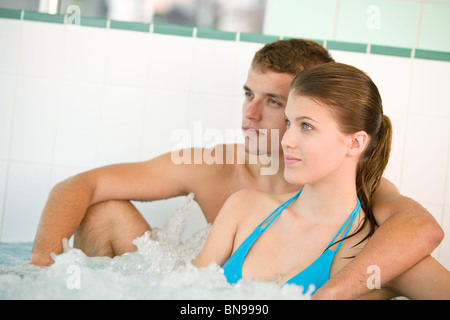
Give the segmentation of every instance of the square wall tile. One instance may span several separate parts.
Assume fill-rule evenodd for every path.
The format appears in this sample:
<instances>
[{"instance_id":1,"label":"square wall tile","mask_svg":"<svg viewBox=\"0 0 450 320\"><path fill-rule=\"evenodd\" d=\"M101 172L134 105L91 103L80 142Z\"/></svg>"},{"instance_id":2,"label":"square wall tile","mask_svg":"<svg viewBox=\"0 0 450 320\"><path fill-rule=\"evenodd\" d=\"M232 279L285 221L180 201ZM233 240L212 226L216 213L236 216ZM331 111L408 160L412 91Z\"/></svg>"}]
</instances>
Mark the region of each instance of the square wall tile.
<instances>
[{"instance_id":1,"label":"square wall tile","mask_svg":"<svg viewBox=\"0 0 450 320\"><path fill-rule=\"evenodd\" d=\"M18 83L13 128L11 159L19 161L46 163L51 163L55 133L59 91L59 81L48 78L20 77Z\"/></svg>"},{"instance_id":2,"label":"square wall tile","mask_svg":"<svg viewBox=\"0 0 450 320\"><path fill-rule=\"evenodd\" d=\"M20 53L19 58L19 73L23 75L30 75L50 77L57 77L61 74L62 68L64 44L65 26L58 24L29 21L23 21L23 28Z\"/></svg>"},{"instance_id":3,"label":"square wall tile","mask_svg":"<svg viewBox=\"0 0 450 320\"><path fill-rule=\"evenodd\" d=\"M93 168L94 167L70 167L56 166L52 166L51 171L49 187L50 191L56 184L65 180L78 174L89 170Z\"/></svg>"},{"instance_id":4,"label":"square wall tile","mask_svg":"<svg viewBox=\"0 0 450 320\"><path fill-rule=\"evenodd\" d=\"M146 85L148 72L150 47L150 33L109 29L108 42L107 63L106 76L105 81L109 84L117 84L139 86Z\"/></svg>"},{"instance_id":5,"label":"square wall tile","mask_svg":"<svg viewBox=\"0 0 450 320\"><path fill-rule=\"evenodd\" d=\"M411 81L410 105L409 110L414 113L448 117L450 117L450 92L449 88L450 82L450 62L433 61L429 60L414 59L413 70Z\"/></svg>"},{"instance_id":6,"label":"square wall tile","mask_svg":"<svg viewBox=\"0 0 450 320\"><path fill-rule=\"evenodd\" d=\"M398 187L400 187L402 174L403 162L404 149L405 141L406 119L407 119L405 114L392 113L386 115L390 118L393 128L393 136L391 146L391 151L389 161L384 173L384 177L388 179Z\"/></svg>"},{"instance_id":7,"label":"square wall tile","mask_svg":"<svg viewBox=\"0 0 450 320\"><path fill-rule=\"evenodd\" d=\"M251 64L256 53L258 51L265 45L260 43L242 42L238 42L238 51L236 65L236 69L235 78L233 84L232 94L240 97L244 98L244 92L243 87L247 79L248 74L251 67Z\"/></svg>"},{"instance_id":8,"label":"square wall tile","mask_svg":"<svg viewBox=\"0 0 450 320\"><path fill-rule=\"evenodd\" d=\"M426 210L432 215L442 228L444 228L443 221L444 209L442 205L431 204L425 203L421 203ZM445 251L444 246L443 247L444 242L441 242L441 243L431 254L436 260L441 261L442 257L446 256L443 250L444 249Z\"/></svg>"},{"instance_id":9,"label":"square wall tile","mask_svg":"<svg viewBox=\"0 0 450 320\"><path fill-rule=\"evenodd\" d=\"M336 33L336 40L342 41L377 44L399 47L411 48L415 46L417 25L418 24L420 3L382 0L341 0L340 2Z\"/></svg>"},{"instance_id":10,"label":"square wall tile","mask_svg":"<svg viewBox=\"0 0 450 320\"><path fill-rule=\"evenodd\" d=\"M2 228L3 218L4 198L6 188L7 176L7 165L8 167L7 161L0 160L0 241L1 239Z\"/></svg>"},{"instance_id":11,"label":"square wall tile","mask_svg":"<svg viewBox=\"0 0 450 320\"><path fill-rule=\"evenodd\" d=\"M105 86L104 100L101 113L101 120L98 152L97 157L97 165L102 165L121 162L133 162L139 160L142 136L143 112L146 96L146 90L132 87Z\"/></svg>"},{"instance_id":12,"label":"square wall tile","mask_svg":"<svg viewBox=\"0 0 450 320\"><path fill-rule=\"evenodd\" d=\"M237 55L237 42L233 41L226 41L207 39L196 39L195 48L195 53L193 62L192 79L191 91L199 93L218 94L231 94L235 76Z\"/></svg>"},{"instance_id":13,"label":"square wall tile","mask_svg":"<svg viewBox=\"0 0 450 320\"><path fill-rule=\"evenodd\" d=\"M412 59L372 54L369 55L367 72L378 88L383 101L384 113L388 115L395 113L401 113L406 114L408 98L410 88L409 87L412 68Z\"/></svg>"},{"instance_id":14,"label":"square wall tile","mask_svg":"<svg viewBox=\"0 0 450 320\"><path fill-rule=\"evenodd\" d=\"M63 78L67 79L94 82L103 82L105 77L107 53L107 47L108 33L106 29L74 26L67 26L64 50L63 71Z\"/></svg>"},{"instance_id":15,"label":"square wall tile","mask_svg":"<svg viewBox=\"0 0 450 320\"><path fill-rule=\"evenodd\" d=\"M36 233L42 211L48 197L49 190L50 166L44 165L25 164L12 162L10 166L9 171L5 203L5 207L2 229L2 237L0 241L10 242L25 241L33 241Z\"/></svg>"},{"instance_id":16,"label":"square wall tile","mask_svg":"<svg viewBox=\"0 0 450 320\"><path fill-rule=\"evenodd\" d=\"M188 128L191 133L191 145L197 147L210 147L213 145L225 143L226 139L227 129L234 129L230 120L231 110L237 106L232 106L236 99L210 95L191 94L189 99L188 116Z\"/></svg>"},{"instance_id":17,"label":"square wall tile","mask_svg":"<svg viewBox=\"0 0 450 320\"><path fill-rule=\"evenodd\" d=\"M194 53L194 45L195 39L191 37L174 36L157 34L151 34L150 57L148 83L149 87L158 89L173 90L188 91L191 84L191 78Z\"/></svg>"},{"instance_id":18,"label":"square wall tile","mask_svg":"<svg viewBox=\"0 0 450 320\"><path fill-rule=\"evenodd\" d=\"M4 160L8 159L9 155L9 151L11 134L11 128L13 112L14 97L15 91L15 83L16 77L14 76L0 74L0 160Z\"/></svg>"},{"instance_id":19,"label":"square wall tile","mask_svg":"<svg viewBox=\"0 0 450 320\"><path fill-rule=\"evenodd\" d=\"M426 203L421 203L426 210L430 213L441 226L442 228L443 222L443 216L444 210L443 205L432 204Z\"/></svg>"},{"instance_id":20,"label":"square wall tile","mask_svg":"<svg viewBox=\"0 0 450 320\"><path fill-rule=\"evenodd\" d=\"M314 39L332 39L333 34L336 2L335 0L317 0L313 1L307 0L272 0L268 2L264 29L264 33L276 35Z\"/></svg>"},{"instance_id":21,"label":"square wall tile","mask_svg":"<svg viewBox=\"0 0 450 320\"><path fill-rule=\"evenodd\" d=\"M426 203L439 205L443 205L445 194L446 178L445 173L447 169L449 152L450 136L450 118L437 117L433 116L420 116L410 115L408 118L406 134L401 190L404 194L411 197L421 203Z\"/></svg>"},{"instance_id":22,"label":"square wall tile","mask_svg":"<svg viewBox=\"0 0 450 320\"><path fill-rule=\"evenodd\" d=\"M354 66L363 71L367 71L369 54L365 53L353 52L343 51L333 50L329 50L330 53L333 58L336 62L343 63Z\"/></svg>"},{"instance_id":23,"label":"square wall tile","mask_svg":"<svg viewBox=\"0 0 450 320\"><path fill-rule=\"evenodd\" d=\"M418 48L423 49L450 52L450 38L448 34L450 27L450 5L437 4L429 4L425 3L423 7L421 27Z\"/></svg>"},{"instance_id":24,"label":"square wall tile","mask_svg":"<svg viewBox=\"0 0 450 320\"><path fill-rule=\"evenodd\" d=\"M440 249L440 253L439 262L445 267L449 270L450 270L450 206L446 206L444 209L443 216L443 220L441 226L442 227L445 234L445 236L439 247Z\"/></svg>"},{"instance_id":25,"label":"square wall tile","mask_svg":"<svg viewBox=\"0 0 450 320\"><path fill-rule=\"evenodd\" d=\"M19 52L19 48L21 36L21 32L22 24L20 20L4 19L0 19L0 72L5 73L15 73L17 70Z\"/></svg>"},{"instance_id":26,"label":"square wall tile","mask_svg":"<svg viewBox=\"0 0 450 320\"><path fill-rule=\"evenodd\" d=\"M147 102L145 106L144 116L143 137L143 141L141 155L141 160L145 161L168 152L181 148L181 139L180 135L187 130L187 114L188 98L189 94L185 92L154 90L149 90Z\"/></svg>"},{"instance_id":27,"label":"square wall tile","mask_svg":"<svg viewBox=\"0 0 450 320\"><path fill-rule=\"evenodd\" d=\"M92 83L84 83L64 81L61 90L61 98L58 115L55 144L55 149L53 162L55 165L76 166L94 166L97 148L100 119L100 112L103 94L103 86Z\"/></svg>"},{"instance_id":28,"label":"square wall tile","mask_svg":"<svg viewBox=\"0 0 450 320\"><path fill-rule=\"evenodd\" d=\"M447 175L446 190L445 201L445 205L441 222L441 226L445 234L444 238L440 245L440 257L439 261L450 271L450 156L448 160Z\"/></svg>"},{"instance_id":29,"label":"square wall tile","mask_svg":"<svg viewBox=\"0 0 450 320\"><path fill-rule=\"evenodd\" d=\"M449 148L449 154L447 168L447 172L446 189L444 205L448 207L450 207L450 145ZM449 218L450 220L450 215ZM449 231L450 233L450 230Z\"/></svg>"},{"instance_id":30,"label":"square wall tile","mask_svg":"<svg viewBox=\"0 0 450 320\"><path fill-rule=\"evenodd\" d=\"M231 141L227 139L226 143L237 143L241 144L245 142L244 136L242 132L243 111L243 107L244 97L232 97L230 100L230 121L227 129L234 130L238 132L239 132L237 139L235 141Z\"/></svg>"}]
</instances>

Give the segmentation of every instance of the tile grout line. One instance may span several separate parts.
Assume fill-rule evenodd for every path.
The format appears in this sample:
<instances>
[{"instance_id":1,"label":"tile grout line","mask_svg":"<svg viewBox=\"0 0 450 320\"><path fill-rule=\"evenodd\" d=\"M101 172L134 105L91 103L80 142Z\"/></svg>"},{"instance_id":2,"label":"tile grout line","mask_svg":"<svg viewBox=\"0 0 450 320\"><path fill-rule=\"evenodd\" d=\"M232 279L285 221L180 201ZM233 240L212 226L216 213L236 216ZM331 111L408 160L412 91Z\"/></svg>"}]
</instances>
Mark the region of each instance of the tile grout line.
<instances>
[{"instance_id":1,"label":"tile grout line","mask_svg":"<svg viewBox=\"0 0 450 320\"><path fill-rule=\"evenodd\" d=\"M336 0L335 7L334 21L333 25L333 29L332 40L335 41L336 39L339 16L340 0Z\"/></svg>"},{"instance_id":2,"label":"tile grout line","mask_svg":"<svg viewBox=\"0 0 450 320\"><path fill-rule=\"evenodd\" d=\"M424 2L425 1L421 0L419 6L419 11L417 25L416 31L416 35L415 44L413 49L414 53L414 57L415 55L415 49L419 47L420 40L420 36L422 24L423 12L423 8Z\"/></svg>"},{"instance_id":3,"label":"tile grout line","mask_svg":"<svg viewBox=\"0 0 450 320\"><path fill-rule=\"evenodd\" d=\"M22 48L23 21L24 10L22 10L21 13L19 40L18 50L17 55L19 57L16 63L16 70L14 82L14 91L12 108L11 113L11 124L9 141L7 161L6 171L4 185L3 201L3 205L1 209L0 224L0 242L3 238L4 223L5 219L8 188L12 159L12 151L14 131L14 127L16 110L18 90L19 80L20 53Z\"/></svg>"}]
</instances>

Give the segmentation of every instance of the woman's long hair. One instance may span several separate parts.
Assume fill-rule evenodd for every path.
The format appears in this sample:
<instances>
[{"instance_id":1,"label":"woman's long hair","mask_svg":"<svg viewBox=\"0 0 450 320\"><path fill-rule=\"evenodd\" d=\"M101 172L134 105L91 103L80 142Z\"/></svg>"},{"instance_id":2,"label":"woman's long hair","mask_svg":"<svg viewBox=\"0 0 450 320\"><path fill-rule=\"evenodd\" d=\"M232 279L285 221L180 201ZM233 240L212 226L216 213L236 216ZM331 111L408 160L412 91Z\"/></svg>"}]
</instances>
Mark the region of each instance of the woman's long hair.
<instances>
[{"instance_id":1,"label":"woman's long hair","mask_svg":"<svg viewBox=\"0 0 450 320\"><path fill-rule=\"evenodd\" d=\"M361 202L362 207L365 213L365 219L356 232L347 238L356 235L369 223L370 229L369 233L361 242L370 237L374 232L377 226L372 209L372 196L378 187L389 158L392 138L392 125L390 119L383 114L382 100L377 87L367 74L352 66L339 63L326 63L305 71L298 75L291 84L291 94L308 97L324 103L334 114L343 133L352 134L363 130L370 136L369 141L357 165L356 180L357 194Z\"/></svg>"}]
</instances>

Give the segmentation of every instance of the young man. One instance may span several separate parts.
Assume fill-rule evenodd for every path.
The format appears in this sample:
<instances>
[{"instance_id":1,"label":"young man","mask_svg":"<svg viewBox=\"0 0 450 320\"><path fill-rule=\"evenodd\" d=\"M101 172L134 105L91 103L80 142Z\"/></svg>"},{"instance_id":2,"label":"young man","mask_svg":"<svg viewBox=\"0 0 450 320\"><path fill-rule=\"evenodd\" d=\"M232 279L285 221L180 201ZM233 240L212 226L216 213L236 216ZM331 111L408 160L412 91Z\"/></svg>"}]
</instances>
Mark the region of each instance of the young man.
<instances>
[{"instance_id":1,"label":"young man","mask_svg":"<svg viewBox=\"0 0 450 320\"><path fill-rule=\"evenodd\" d=\"M267 45L256 53L244 87L245 95L242 124L245 137L245 152L239 152L240 147L236 145L223 145L211 150L182 150L177 156L192 160L179 164L170 153L146 162L114 165L96 169L77 175L60 183L53 188L43 212L33 248L31 263L38 265L48 265L52 263L50 252L60 253L62 249L62 238L68 238L75 233L75 246L92 256L104 255L113 256L137 250L131 241L151 228L129 200L155 200L193 193L208 222L213 222L226 199L235 192L244 189L253 189L273 193L284 193L297 191L299 186L292 186L283 179L284 163L280 142L285 131L284 112L288 97L290 84L297 74L316 65L333 61L328 52L321 46L311 41L293 39L280 41ZM375 264L381 269L381 282L388 282L414 265L431 253L443 238L442 230L432 216L416 202L400 195L396 187L384 179L373 201L373 210L380 227L364 249L351 263L334 277L315 294L316 298L356 298L369 291L367 287L368 267ZM197 162L196 153L206 151L215 157L223 155L223 164L188 164ZM278 169L268 174L260 174L274 162L278 162Z\"/></svg>"}]
</instances>

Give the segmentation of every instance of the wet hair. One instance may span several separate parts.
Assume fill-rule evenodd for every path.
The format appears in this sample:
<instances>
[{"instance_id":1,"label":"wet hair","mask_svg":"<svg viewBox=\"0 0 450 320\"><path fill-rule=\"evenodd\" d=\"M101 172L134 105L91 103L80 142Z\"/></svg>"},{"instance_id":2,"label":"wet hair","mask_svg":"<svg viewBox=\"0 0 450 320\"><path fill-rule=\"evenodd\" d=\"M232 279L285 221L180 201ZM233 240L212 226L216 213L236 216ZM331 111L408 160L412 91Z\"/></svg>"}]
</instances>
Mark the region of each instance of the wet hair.
<instances>
[{"instance_id":1,"label":"wet hair","mask_svg":"<svg viewBox=\"0 0 450 320\"><path fill-rule=\"evenodd\" d=\"M392 135L392 125L390 120L383 112L382 100L377 87L366 73L352 66L339 63L326 63L300 73L293 81L291 85L291 94L311 98L323 104L332 111L342 132L348 134L364 131L368 134L369 140L359 160L356 171L356 180L357 194L361 202L362 207L365 213L365 219L356 232L348 238L357 234L369 223L370 229L369 233L361 242L370 237L374 232L377 226L372 210L371 198L379 185L390 155Z\"/></svg>"},{"instance_id":2,"label":"wet hair","mask_svg":"<svg viewBox=\"0 0 450 320\"><path fill-rule=\"evenodd\" d=\"M280 40L267 44L256 53L251 64L252 68L265 72L264 71L268 70L280 73L287 73L296 76L301 72L320 64L334 62L334 61L329 52L321 45L313 41L301 39L290 39L288 40Z\"/></svg>"}]
</instances>

